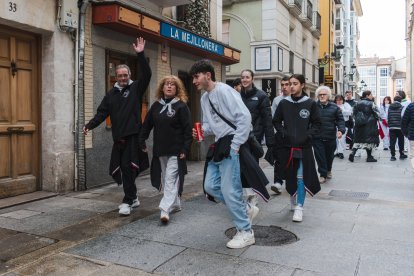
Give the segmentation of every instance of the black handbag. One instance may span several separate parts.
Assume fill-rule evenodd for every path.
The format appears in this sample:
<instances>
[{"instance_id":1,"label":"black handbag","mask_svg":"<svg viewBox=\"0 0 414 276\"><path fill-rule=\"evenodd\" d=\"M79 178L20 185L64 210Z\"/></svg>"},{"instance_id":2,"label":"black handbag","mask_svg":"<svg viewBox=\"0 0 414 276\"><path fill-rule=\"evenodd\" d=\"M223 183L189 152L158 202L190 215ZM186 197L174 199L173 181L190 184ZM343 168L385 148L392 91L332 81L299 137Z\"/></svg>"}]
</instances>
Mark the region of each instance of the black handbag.
<instances>
[{"instance_id":1,"label":"black handbag","mask_svg":"<svg viewBox=\"0 0 414 276\"><path fill-rule=\"evenodd\" d=\"M262 145L258 142L256 138L252 132L250 132L247 142L249 149L253 156L257 158L257 159L262 157L264 155L264 151ZM237 129L235 125L229 121L222 115L217 111L213 105L209 99L209 101L211 106L214 112L225 122L231 127L235 130Z\"/></svg>"}]
</instances>

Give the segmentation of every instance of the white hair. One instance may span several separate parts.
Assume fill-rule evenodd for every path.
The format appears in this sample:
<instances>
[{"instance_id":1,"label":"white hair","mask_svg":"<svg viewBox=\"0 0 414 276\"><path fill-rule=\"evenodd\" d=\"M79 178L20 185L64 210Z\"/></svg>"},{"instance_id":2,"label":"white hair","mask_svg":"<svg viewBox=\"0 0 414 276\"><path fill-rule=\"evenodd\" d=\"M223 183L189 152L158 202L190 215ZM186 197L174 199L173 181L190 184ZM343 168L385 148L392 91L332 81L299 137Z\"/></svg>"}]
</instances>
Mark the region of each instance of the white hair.
<instances>
[{"instance_id":1,"label":"white hair","mask_svg":"<svg viewBox=\"0 0 414 276\"><path fill-rule=\"evenodd\" d=\"M328 99L330 99L332 95L332 93L330 87L326 86L320 86L316 89L315 93L316 97L318 97L320 92L322 91L326 91L328 95Z\"/></svg>"}]
</instances>

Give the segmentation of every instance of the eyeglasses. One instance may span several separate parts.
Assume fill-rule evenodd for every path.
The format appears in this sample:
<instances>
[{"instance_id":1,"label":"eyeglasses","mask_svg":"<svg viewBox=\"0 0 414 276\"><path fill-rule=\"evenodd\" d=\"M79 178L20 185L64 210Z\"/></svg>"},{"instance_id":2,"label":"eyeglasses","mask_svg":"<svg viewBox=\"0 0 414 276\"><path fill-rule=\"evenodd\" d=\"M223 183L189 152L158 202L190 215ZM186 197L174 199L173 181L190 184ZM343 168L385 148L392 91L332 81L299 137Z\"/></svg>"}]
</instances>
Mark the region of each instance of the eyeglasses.
<instances>
[{"instance_id":1,"label":"eyeglasses","mask_svg":"<svg viewBox=\"0 0 414 276\"><path fill-rule=\"evenodd\" d=\"M317 96L327 96L327 94L320 94Z\"/></svg>"},{"instance_id":2,"label":"eyeglasses","mask_svg":"<svg viewBox=\"0 0 414 276\"><path fill-rule=\"evenodd\" d=\"M129 74L120 74L115 77L119 78L123 78L121 77L125 78L129 77Z\"/></svg>"},{"instance_id":3,"label":"eyeglasses","mask_svg":"<svg viewBox=\"0 0 414 276\"><path fill-rule=\"evenodd\" d=\"M165 82L164 85L167 86L176 86L175 82L168 81L170 82Z\"/></svg>"}]
</instances>

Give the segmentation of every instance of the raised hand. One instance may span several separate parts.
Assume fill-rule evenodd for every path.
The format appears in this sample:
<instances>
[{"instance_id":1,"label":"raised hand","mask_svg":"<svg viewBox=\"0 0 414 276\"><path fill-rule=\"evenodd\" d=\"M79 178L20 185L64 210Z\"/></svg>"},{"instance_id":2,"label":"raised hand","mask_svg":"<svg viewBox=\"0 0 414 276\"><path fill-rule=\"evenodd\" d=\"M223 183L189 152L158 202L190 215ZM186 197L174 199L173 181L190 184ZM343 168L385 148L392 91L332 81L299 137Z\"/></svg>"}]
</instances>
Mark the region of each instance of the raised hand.
<instances>
[{"instance_id":1,"label":"raised hand","mask_svg":"<svg viewBox=\"0 0 414 276\"><path fill-rule=\"evenodd\" d=\"M136 39L136 43L133 43L133 47L136 52L136 53L140 53L140 52L144 51L145 45L145 40L141 37L140 37Z\"/></svg>"}]
</instances>

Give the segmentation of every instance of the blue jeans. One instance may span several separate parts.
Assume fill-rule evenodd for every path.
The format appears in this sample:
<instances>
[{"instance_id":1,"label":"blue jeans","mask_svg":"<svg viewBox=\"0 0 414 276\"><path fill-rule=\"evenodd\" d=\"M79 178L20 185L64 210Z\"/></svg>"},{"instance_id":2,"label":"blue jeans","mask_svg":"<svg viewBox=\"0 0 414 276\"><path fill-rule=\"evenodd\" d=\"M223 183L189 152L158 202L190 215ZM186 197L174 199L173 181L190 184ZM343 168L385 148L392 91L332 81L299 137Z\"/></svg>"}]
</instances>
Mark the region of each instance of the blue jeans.
<instances>
[{"instance_id":1,"label":"blue jeans","mask_svg":"<svg viewBox=\"0 0 414 276\"><path fill-rule=\"evenodd\" d=\"M306 194L305 189L303 177L303 168L302 159L300 159L299 167L297 173L297 205L303 207L305 199Z\"/></svg>"},{"instance_id":2,"label":"blue jeans","mask_svg":"<svg viewBox=\"0 0 414 276\"><path fill-rule=\"evenodd\" d=\"M247 213L246 204L243 200L242 186L241 184L240 171L239 154L234 149L230 149L230 156L219 162L215 162L211 161L208 163L204 187L206 192L215 198L215 200L222 202L225 204L238 231L249 231L251 228L250 222Z\"/></svg>"}]
</instances>

